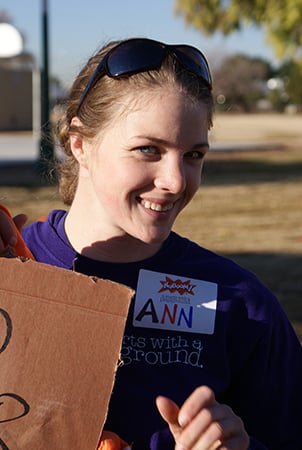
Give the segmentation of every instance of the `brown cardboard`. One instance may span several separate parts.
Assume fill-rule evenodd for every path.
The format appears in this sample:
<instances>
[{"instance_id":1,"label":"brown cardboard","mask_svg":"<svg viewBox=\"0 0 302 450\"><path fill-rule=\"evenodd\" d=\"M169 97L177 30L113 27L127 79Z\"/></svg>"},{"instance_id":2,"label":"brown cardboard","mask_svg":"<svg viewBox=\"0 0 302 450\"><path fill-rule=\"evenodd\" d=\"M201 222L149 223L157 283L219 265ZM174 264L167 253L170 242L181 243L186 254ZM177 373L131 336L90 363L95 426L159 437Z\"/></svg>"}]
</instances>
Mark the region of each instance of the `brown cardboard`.
<instances>
[{"instance_id":1,"label":"brown cardboard","mask_svg":"<svg viewBox=\"0 0 302 450\"><path fill-rule=\"evenodd\" d=\"M12 450L96 450L106 415L115 375L128 308L133 291L125 286L32 261L23 262L19 259L0 258L0 448Z\"/></svg>"}]
</instances>

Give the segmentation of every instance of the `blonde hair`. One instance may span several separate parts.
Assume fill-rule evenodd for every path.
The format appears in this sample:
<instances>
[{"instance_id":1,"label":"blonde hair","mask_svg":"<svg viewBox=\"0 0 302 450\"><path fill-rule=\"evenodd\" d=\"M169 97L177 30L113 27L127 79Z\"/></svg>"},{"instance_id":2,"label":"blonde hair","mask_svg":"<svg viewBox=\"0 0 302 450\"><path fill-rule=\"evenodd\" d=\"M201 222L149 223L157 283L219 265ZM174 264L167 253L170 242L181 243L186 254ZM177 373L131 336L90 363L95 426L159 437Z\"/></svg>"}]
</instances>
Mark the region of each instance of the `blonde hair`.
<instances>
[{"instance_id":1,"label":"blonde hair","mask_svg":"<svg viewBox=\"0 0 302 450\"><path fill-rule=\"evenodd\" d=\"M107 127L114 118L121 99L124 99L131 94L139 95L139 92L151 92L160 88L177 87L183 91L193 102L202 102L208 106L208 127L212 127L213 107L213 101L211 90L200 78L184 69L172 54L168 54L160 69L135 74L117 79L104 76L98 80L85 99L78 112L78 107L81 96L93 72L105 54L120 42L114 42L107 45L90 58L73 83L70 94L65 106L65 111L57 126L57 138L64 152L64 158L59 167L60 193L64 202L68 205L72 203L78 183L78 164L71 151L69 138L71 133L77 133L88 139L92 139L103 129ZM71 125L72 117L79 116L82 126L76 127Z\"/></svg>"}]
</instances>

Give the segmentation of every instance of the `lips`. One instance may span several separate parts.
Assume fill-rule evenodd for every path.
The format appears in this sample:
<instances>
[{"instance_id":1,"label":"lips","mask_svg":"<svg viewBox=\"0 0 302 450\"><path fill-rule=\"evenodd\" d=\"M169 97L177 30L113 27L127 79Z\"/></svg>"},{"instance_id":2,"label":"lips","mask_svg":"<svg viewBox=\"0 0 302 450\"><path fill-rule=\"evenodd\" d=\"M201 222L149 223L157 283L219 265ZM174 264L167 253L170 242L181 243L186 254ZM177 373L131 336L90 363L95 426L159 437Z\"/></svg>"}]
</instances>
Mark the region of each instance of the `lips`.
<instances>
[{"instance_id":1,"label":"lips","mask_svg":"<svg viewBox=\"0 0 302 450\"><path fill-rule=\"evenodd\" d=\"M164 212L168 211L172 209L174 205L175 204L171 202L162 204L163 203L156 203L158 202L151 201L144 199L140 199L140 202L143 207L150 210L158 212Z\"/></svg>"}]
</instances>

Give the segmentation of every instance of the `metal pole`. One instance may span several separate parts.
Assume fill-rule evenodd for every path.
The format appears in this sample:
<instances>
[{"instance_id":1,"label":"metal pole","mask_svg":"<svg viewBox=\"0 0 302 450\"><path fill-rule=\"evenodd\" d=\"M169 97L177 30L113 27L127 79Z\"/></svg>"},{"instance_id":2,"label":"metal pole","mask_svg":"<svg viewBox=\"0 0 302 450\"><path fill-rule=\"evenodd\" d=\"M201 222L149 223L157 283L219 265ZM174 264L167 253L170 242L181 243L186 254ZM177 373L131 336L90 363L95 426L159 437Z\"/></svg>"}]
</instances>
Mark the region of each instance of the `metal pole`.
<instances>
[{"instance_id":1,"label":"metal pole","mask_svg":"<svg viewBox=\"0 0 302 450\"><path fill-rule=\"evenodd\" d=\"M54 160L54 149L52 136L51 132L50 115L49 88L48 40L48 9L47 0L43 0L42 15L42 57L41 80L41 127L40 146L38 166L39 166L39 170L43 175L47 175L51 166L51 164Z\"/></svg>"}]
</instances>

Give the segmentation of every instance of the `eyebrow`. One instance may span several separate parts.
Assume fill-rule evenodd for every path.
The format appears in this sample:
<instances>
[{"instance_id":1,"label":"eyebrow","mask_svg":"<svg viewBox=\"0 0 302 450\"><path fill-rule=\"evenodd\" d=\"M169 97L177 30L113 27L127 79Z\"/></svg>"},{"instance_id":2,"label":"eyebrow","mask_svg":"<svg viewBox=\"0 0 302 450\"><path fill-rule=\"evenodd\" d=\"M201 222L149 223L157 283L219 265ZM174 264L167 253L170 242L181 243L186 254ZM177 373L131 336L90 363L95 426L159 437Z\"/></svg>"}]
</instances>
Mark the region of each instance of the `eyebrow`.
<instances>
[{"instance_id":1,"label":"eyebrow","mask_svg":"<svg viewBox=\"0 0 302 450\"><path fill-rule=\"evenodd\" d=\"M194 145L192 149L194 150L196 149L207 148L205 149L209 150L210 146L208 142L204 142Z\"/></svg>"},{"instance_id":2,"label":"eyebrow","mask_svg":"<svg viewBox=\"0 0 302 450\"><path fill-rule=\"evenodd\" d=\"M167 141L163 139L151 136L143 135L144 136L139 135L134 137L138 138L142 138L147 139L156 143L164 145L168 145L171 144ZM205 149L209 150L210 146L208 142L206 141L207 142L203 142L195 144L191 149L191 150L195 150L203 148L207 148Z\"/></svg>"}]
</instances>

